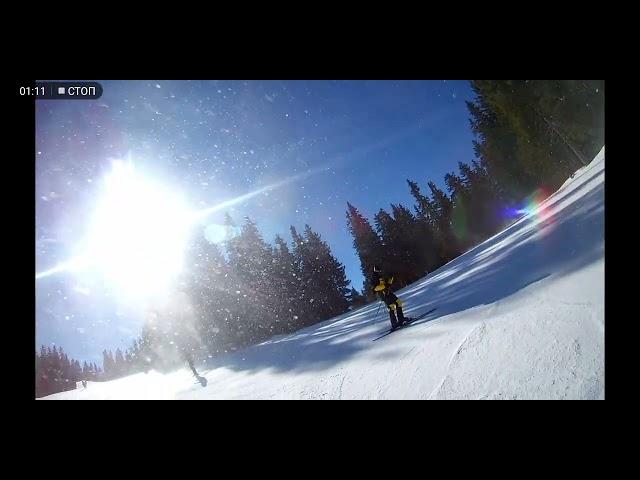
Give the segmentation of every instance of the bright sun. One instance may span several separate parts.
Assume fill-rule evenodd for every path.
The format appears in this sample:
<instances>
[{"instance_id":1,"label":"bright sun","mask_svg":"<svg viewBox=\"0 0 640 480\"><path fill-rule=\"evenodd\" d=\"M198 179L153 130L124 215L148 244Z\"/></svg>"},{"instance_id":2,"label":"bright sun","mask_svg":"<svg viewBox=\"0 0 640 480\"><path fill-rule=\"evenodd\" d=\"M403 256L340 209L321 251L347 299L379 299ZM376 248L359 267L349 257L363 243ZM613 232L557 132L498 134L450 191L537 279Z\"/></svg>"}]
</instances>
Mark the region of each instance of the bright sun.
<instances>
[{"instance_id":1,"label":"bright sun","mask_svg":"<svg viewBox=\"0 0 640 480\"><path fill-rule=\"evenodd\" d=\"M128 296L138 297L164 293L170 286L172 281L182 269L186 244L193 221L193 217L182 198L161 185L139 175L130 163L115 161L112 172L105 178L104 188L91 219L89 230L86 240L83 257L90 267L96 270Z\"/></svg>"},{"instance_id":2,"label":"bright sun","mask_svg":"<svg viewBox=\"0 0 640 480\"><path fill-rule=\"evenodd\" d=\"M182 270L187 243L194 227L204 223L204 219L214 213L314 174L325 171L326 167L284 179L275 183L197 211L190 210L182 197L162 184L135 171L132 162L114 161L112 171L106 176L95 208L90 218L88 232L78 247L76 256L50 269L36 274L36 280L62 272L69 271L86 274L94 273L116 288L119 296L136 300L165 299L173 282ZM210 243L222 243L229 234L229 227L214 224L207 225L203 233Z\"/></svg>"}]
</instances>

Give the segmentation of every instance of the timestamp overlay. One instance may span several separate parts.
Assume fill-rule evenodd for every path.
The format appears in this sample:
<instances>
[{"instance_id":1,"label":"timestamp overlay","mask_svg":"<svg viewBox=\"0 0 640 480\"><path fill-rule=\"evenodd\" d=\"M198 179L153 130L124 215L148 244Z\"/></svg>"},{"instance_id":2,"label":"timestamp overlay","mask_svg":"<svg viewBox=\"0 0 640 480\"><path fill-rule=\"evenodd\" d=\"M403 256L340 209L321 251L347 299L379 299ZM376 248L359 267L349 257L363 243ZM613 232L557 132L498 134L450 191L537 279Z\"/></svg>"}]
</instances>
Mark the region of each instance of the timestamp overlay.
<instances>
[{"instance_id":1,"label":"timestamp overlay","mask_svg":"<svg viewBox=\"0 0 640 480\"><path fill-rule=\"evenodd\" d=\"M103 92L102 86L98 82L92 81L44 81L42 82L35 82L35 84L20 86L18 92L21 96L32 97L36 99L59 100L94 100L100 98Z\"/></svg>"}]
</instances>

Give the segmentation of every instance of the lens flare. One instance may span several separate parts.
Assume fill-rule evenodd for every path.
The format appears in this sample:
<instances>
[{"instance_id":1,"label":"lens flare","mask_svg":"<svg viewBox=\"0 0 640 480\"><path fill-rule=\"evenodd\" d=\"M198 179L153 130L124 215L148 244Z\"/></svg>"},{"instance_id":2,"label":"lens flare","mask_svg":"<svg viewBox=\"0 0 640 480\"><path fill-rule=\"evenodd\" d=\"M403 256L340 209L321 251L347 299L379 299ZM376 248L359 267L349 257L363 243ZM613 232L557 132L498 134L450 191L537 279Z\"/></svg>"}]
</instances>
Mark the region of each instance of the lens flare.
<instances>
[{"instance_id":1,"label":"lens flare","mask_svg":"<svg viewBox=\"0 0 640 480\"><path fill-rule=\"evenodd\" d=\"M248 201L255 197L328 171L328 164L291 176L249 192L200 210L189 210L183 198L163 185L143 176L135 170L132 161L113 161L112 171L104 178L103 189L91 218L88 233L81 243L79 254L72 259L36 275L36 280L65 271L82 272L94 272L118 288L121 296L138 298L164 294L182 270L187 243L191 231L196 225L204 224L204 235L210 242L219 243L227 239L230 233L227 227L214 224L206 226L205 219L214 213Z\"/></svg>"}]
</instances>

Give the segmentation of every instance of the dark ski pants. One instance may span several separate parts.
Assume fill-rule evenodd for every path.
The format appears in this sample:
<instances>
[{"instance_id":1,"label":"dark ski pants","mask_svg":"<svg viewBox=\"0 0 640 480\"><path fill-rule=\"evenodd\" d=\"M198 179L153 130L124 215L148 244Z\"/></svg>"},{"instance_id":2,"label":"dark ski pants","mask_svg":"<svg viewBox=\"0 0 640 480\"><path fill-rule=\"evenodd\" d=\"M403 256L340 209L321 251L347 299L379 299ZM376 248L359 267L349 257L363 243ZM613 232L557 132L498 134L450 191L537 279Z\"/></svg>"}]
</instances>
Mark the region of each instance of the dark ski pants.
<instances>
[{"instance_id":1,"label":"dark ski pants","mask_svg":"<svg viewBox=\"0 0 640 480\"><path fill-rule=\"evenodd\" d=\"M383 299L389 310L390 320L393 329L400 323L404 322L405 318L403 314L402 303L394 293L389 292L385 295Z\"/></svg>"}]
</instances>

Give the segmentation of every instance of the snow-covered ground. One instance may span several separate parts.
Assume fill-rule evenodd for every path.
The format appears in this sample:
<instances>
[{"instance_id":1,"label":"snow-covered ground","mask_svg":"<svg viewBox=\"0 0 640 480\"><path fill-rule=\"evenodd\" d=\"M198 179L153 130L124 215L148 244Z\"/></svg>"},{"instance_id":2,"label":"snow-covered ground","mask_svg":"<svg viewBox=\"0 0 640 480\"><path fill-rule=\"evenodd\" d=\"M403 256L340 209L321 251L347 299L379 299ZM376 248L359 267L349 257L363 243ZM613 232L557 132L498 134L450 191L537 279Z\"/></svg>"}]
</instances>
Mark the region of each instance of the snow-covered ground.
<instances>
[{"instance_id":1,"label":"snow-covered ground","mask_svg":"<svg viewBox=\"0 0 640 480\"><path fill-rule=\"evenodd\" d=\"M209 381L207 388L200 387L186 368L170 374L142 373L106 383L88 383L88 387L52 395L46 399L174 398L178 399L604 399L604 146L600 154L532 213L445 266L399 292L409 316L437 307L432 314L397 332L373 342L389 325L387 313L374 304L313 326L216 359L199 368Z\"/></svg>"}]
</instances>

